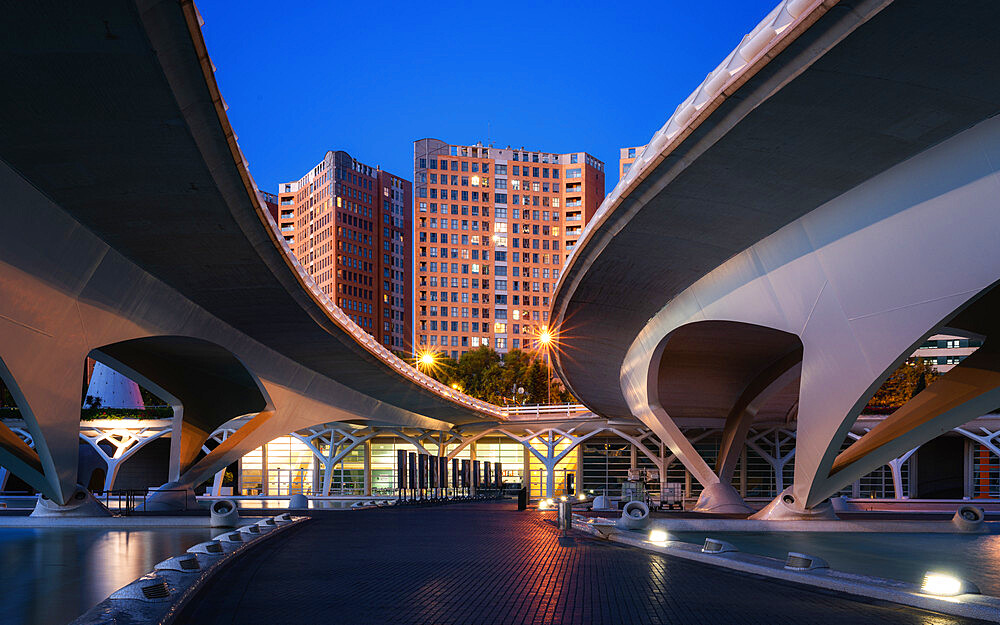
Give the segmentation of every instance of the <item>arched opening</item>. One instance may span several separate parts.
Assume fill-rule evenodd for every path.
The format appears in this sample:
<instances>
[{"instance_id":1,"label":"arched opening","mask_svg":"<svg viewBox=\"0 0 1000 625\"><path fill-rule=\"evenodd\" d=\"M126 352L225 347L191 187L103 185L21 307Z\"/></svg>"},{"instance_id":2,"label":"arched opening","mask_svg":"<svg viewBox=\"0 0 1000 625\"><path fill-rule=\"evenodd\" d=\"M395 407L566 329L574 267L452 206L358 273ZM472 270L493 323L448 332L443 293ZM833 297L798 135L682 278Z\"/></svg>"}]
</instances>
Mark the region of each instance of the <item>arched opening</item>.
<instances>
[{"instance_id":1,"label":"arched opening","mask_svg":"<svg viewBox=\"0 0 1000 625\"><path fill-rule=\"evenodd\" d=\"M676 432L684 431L683 440L664 440L701 485L692 485L690 476L677 474L682 468L674 465L672 476L669 466L664 480L685 479L684 491L690 497L716 479L741 491L745 491L746 470L740 466L748 463L743 451L747 435L755 425L789 426L796 417L803 347L799 336L773 328L733 321L711 320L691 323L675 329L662 340L650 364L650 378L656 382L650 402L659 406Z\"/></svg>"},{"instance_id":2,"label":"arched opening","mask_svg":"<svg viewBox=\"0 0 1000 625\"><path fill-rule=\"evenodd\" d=\"M170 402L174 408L182 410L181 428L171 434L179 472L183 473L196 462L208 437L223 424L235 417L262 412L270 403L258 380L232 352L214 343L200 339L182 336L155 336L129 340L101 347L92 351L91 356L139 383Z\"/></svg>"},{"instance_id":3,"label":"arched opening","mask_svg":"<svg viewBox=\"0 0 1000 625\"><path fill-rule=\"evenodd\" d=\"M965 457L963 441L938 436L977 417L996 411L1000 403L1000 348L990 338L1000 322L1000 290L991 285L930 331L927 336L940 332L975 338L983 344L974 353L955 363L951 369L912 397L863 435L840 451L832 461L826 490L830 490L837 482L843 483L917 446L925 445L918 453L917 493L921 495L963 496L965 466L958 463ZM859 402L867 402L902 363L904 367L917 348L924 343L925 337L912 347L887 369Z\"/></svg>"}]
</instances>

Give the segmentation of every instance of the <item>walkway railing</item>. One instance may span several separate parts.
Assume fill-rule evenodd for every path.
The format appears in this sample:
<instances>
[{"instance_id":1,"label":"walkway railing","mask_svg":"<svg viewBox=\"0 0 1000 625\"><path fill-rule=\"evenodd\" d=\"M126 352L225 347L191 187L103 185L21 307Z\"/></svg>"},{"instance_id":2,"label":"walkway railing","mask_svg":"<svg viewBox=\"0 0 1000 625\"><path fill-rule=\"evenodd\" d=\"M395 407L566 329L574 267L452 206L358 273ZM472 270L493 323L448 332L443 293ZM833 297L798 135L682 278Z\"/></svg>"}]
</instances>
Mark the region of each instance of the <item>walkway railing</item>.
<instances>
[{"instance_id":1,"label":"walkway railing","mask_svg":"<svg viewBox=\"0 0 1000 625\"><path fill-rule=\"evenodd\" d=\"M581 404L563 404L555 405L544 404L540 405L506 406L502 408L502 416L507 418L516 417L572 416L590 412L588 408Z\"/></svg>"}]
</instances>

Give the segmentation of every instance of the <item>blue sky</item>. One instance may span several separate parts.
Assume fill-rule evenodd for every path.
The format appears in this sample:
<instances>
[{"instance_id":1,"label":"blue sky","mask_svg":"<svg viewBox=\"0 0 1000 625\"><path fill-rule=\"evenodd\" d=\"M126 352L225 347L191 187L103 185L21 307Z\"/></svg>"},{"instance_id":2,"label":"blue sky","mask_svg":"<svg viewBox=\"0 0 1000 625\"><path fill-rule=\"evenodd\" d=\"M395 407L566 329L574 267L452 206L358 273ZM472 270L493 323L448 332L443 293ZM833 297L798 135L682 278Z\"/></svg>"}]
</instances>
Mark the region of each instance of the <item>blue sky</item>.
<instances>
[{"instance_id":1,"label":"blue sky","mask_svg":"<svg viewBox=\"0 0 1000 625\"><path fill-rule=\"evenodd\" d=\"M618 147L645 144L676 107L770 10L778 0L725 0L718 2L563 2L492 4L433 2L407 3L228 1L204 0L197 5L205 21L203 31L230 117L257 184L272 193L280 182L297 179L320 160L327 149L344 149L360 160L412 180L412 140L430 136L461 145L480 141L553 152L588 151L606 163L608 192L617 182Z\"/></svg>"}]
</instances>

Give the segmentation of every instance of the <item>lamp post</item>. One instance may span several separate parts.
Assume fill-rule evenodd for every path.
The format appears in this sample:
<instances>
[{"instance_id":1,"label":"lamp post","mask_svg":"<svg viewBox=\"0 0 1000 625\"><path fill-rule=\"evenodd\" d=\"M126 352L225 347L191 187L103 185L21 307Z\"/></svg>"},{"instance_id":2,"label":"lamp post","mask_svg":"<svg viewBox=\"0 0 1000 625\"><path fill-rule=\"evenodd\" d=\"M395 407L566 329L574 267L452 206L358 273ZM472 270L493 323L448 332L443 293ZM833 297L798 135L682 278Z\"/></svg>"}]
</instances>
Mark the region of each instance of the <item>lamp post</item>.
<instances>
[{"instance_id":1,"label":"lamp post","mask_svg":"<svg viewBox=\"0 0 1000 625\"><path fill-rule=\"evenodd\" d=\"M538 336L538 340L545 350L545 354L547 374L547 403L551 405L551 368L550 347L553 341L553 335L546 325L544 326Z\"/></svg>"}]
</instances>

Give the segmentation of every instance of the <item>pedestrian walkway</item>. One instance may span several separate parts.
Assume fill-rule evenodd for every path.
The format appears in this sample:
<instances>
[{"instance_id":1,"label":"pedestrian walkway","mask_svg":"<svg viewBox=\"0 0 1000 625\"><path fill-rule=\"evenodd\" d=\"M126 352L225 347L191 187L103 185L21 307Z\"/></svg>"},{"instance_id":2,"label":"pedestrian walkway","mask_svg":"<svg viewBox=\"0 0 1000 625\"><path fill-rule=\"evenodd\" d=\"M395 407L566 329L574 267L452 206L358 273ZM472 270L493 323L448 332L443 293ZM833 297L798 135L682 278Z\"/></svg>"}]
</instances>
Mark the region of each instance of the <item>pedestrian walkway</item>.
<instances>
[{"instance_id":1,"label":"pedestrian walkway","mask_svg":"<svg viewBox=\"0 0 1000 625\"><path fill-rule=\"evenodd\" d=\"M247 553L204 588L177 622L250 625L291 623L504 625L583 624L587 625L692 624L898 624L942 625L973 622L885 603L870 602L732 572L576 535L565 539L542 512L516 512L513 504L463 504L439 507L316 513L316 519Z\"/></svg>"}]
</instances>

